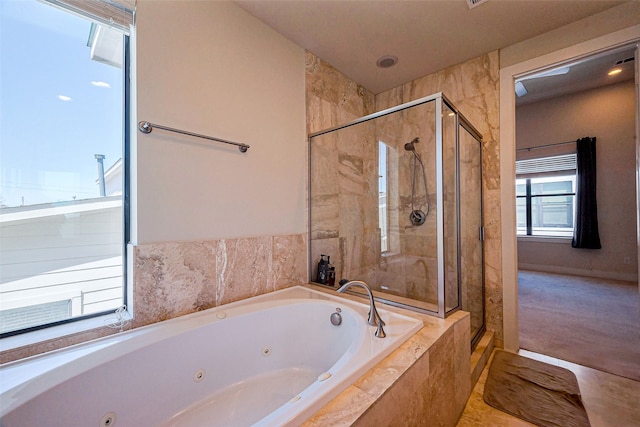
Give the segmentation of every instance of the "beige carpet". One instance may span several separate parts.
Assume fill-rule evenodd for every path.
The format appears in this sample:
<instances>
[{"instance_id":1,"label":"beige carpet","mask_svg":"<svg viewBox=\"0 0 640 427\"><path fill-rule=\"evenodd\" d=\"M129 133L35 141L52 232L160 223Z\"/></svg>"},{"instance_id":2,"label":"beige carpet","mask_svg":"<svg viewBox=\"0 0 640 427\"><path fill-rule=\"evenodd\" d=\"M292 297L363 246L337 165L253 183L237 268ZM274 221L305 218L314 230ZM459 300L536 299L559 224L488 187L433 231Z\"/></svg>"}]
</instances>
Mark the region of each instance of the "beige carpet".
<instances>
[{"instance_id":1,"label":"beige carpet","mask_svg":"<svg viewBox=\"0 0 640 427\"><path fill-rule=\"evenodd\" d=\"M518 288L520 348L558 358L635 380L640 381L640 333L638 288L636 283L526 271L520 271Z\"/></svg>"},{"instance_id":2,"label":"beige carpet","mask_svg":"<svg viewBox=\"0 0 640 427\"><path fill-rule=\"evenodd\" d=\"M483 398L486 403L498 409L542 427L590 427L589 419L580 395L578 383L575 375L569 370L503 351L496 351L490 367L483 394Z\"/></svg>"}]
</instances>

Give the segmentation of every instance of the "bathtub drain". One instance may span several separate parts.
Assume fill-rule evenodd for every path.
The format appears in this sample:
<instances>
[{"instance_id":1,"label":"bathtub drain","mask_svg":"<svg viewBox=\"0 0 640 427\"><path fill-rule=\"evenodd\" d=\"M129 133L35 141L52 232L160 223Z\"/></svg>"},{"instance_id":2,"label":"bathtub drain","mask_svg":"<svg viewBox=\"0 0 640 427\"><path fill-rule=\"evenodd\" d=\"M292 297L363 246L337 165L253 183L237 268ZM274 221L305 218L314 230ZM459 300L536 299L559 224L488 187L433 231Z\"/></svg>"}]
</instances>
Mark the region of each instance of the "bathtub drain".
<instances>
[{"instance_id":1,"label":"bathtub drain","mask_svg":"<svg viewBox=\"0 0 640 427\"><path fill-rule=\"evenodd\" d=\"M342 322L342 315L340 314L342 310L338 307L335 312L330 315L330 322L335 326L339 326Z\"/></svg>"}]
</instances>

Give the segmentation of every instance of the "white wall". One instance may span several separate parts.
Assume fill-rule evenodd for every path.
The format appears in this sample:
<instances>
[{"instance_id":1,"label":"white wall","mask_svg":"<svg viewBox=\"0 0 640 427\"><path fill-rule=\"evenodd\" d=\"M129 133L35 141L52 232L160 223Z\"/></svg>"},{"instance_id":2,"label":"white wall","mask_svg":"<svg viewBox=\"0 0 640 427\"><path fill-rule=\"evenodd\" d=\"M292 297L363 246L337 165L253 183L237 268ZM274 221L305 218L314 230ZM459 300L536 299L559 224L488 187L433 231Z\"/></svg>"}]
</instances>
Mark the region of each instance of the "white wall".
<instances>
[{"instance_id":1,"label":"white wall","mask_svg":"<svg viewBox=\"0 0 640 427\"><path fill-rule=\"evenodd\" d=\"M609 35L615 31L637 25L640 21L640 1L628 1L627 2L586 18L504 48L500 53L500 63L503 68L564 49L570 49L575 46L586 41Z\"/></svg>"},{"instance_id":2,"label":"white wall","mask_svg":"<svg viewBox=\"0 0 640 427\"><path fill-rule=\"evenodd\" d=\"M230 2L208 1L161 1L139 0L136 14L136 70L137 121L143 120L175 128L248 144L252 147L243 155L236 147L156 130L149 134L136 133L137 143L134 150L136 217L133 243L138 244L164 241L218 239L223 238L304 233L307 229L306 178L307 169L305 121L304 50L278 34Z\"/></svg>"},{"instance_id":3,"label":"white wall","mask_svg":"<svg viewBox=\"0 0 640 427\"><path fill-rule=\"evenodd\" d=\"M518 260L520 268L633 281L637 280L636 214L635 157L635 82L630 80L622 83L519 107L516 111L516 148L536 146L574 140L586 136L597 137L597 193L599 232L602 245L601 250L576 249L571 247L570 239L551 243L546 239L518 238ZM536 155L554 155L549 150L542 149L534 151Z\"/></svg>"}]
</instances>

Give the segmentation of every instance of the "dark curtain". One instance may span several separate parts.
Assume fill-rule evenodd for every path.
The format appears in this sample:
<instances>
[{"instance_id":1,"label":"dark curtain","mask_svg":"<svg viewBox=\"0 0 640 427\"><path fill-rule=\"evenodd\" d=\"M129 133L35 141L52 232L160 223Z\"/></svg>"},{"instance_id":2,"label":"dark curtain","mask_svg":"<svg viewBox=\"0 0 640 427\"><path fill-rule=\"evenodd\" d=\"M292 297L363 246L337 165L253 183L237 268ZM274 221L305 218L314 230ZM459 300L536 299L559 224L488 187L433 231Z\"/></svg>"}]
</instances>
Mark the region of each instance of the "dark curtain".
<instances>
[{"instance_id":1,"label":"dark curtain","mask_svg":"<svg viewBox=\"0 0 640 427\"><path fill-rule=\"evenodd\" d=\"M580 139L576 142L577 154L577 211L572 244L573 248L600 249L601 245L599 236L598 227L596 193L596 138L585 137Z\"/></svg>"}]
</instances>

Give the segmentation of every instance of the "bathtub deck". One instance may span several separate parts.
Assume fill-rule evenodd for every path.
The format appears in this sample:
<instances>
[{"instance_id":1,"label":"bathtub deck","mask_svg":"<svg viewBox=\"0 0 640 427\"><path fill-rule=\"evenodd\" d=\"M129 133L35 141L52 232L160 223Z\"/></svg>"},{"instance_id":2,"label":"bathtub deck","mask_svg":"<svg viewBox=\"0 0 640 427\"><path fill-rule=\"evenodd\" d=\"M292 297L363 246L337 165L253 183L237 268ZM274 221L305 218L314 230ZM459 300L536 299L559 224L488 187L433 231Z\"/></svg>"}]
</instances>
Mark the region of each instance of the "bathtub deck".
<instances>
[{"instance_id":1,"label":"bathtub deck","mask_svg":"<svg viewBox=\"0 0 640 427\"><path fill-rule=\"evenodd\" d=\"M429 424L454 427L462 413L471 391L470 358L470 314L459 310L444 320L434 317L382 304L385 309L423 320L424 327L302 425L304 427L323 427L329 425L352 426L388 426L395 425L412 426L425 425L425 420L429 420ZM314 289L329 292L333 291L314 285L308 285ZM355 300L362 300L354 296L346 296Z\"/></svg>"},{"instance_id":2,"label":"bathtub deck","mask_svg":"<svg viewBox=\"0 0 640 427\"><path fill-rule=\"evenodd\" d=\"M303 287L297 286L258 297L249 304L243 301L128 332L7 366L0 370L3 386L0 411L3 425L41 425L53 417L62 425L83 427L101 419L124 426L152 425L161 426L243 425L298 426L406 341L414 339L416 332L424 330L424 321L381 310L387 323L387 337L383 340L374 336L374 329L366 323L368 306L360 297L341 297L333 291L324 296ZM329 320L338 310L344 320L339 328ZM310 321L290 322L292 318ZM126 384L124 388L110 385ZM359 304L350 304L350 298Z\"/></svg>"}]
</instances>

